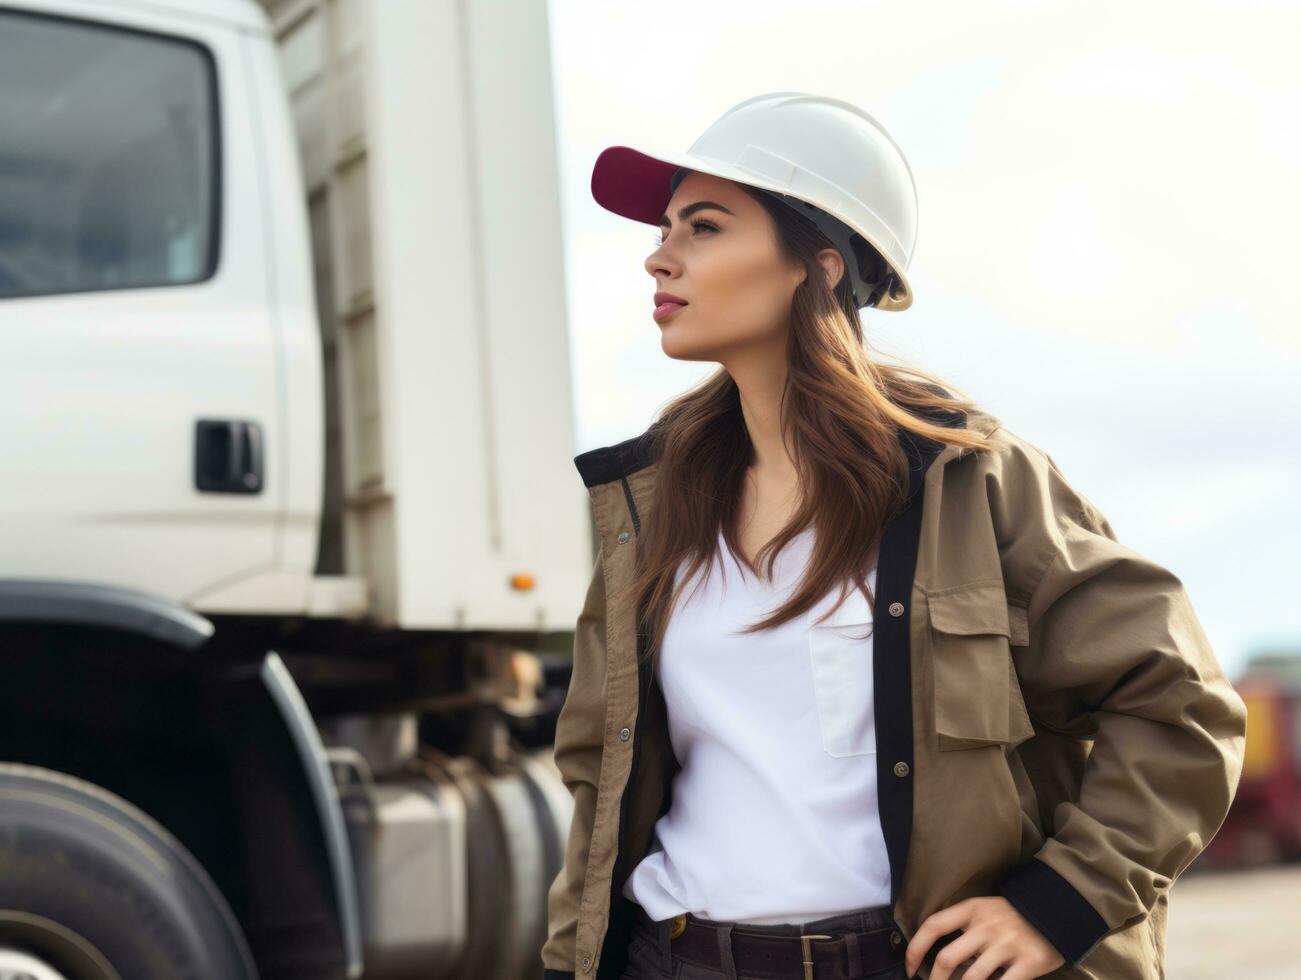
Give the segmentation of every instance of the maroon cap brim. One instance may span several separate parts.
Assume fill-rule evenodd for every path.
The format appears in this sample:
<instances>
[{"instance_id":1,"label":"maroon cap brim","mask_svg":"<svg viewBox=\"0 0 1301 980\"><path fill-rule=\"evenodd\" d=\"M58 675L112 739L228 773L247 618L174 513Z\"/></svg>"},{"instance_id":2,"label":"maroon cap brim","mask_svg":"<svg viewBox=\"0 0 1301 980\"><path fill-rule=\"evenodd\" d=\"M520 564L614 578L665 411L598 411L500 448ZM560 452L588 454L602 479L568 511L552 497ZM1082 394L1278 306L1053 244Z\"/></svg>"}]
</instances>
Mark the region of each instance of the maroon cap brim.
<instances>
[{"instance_id":1,"label":"maroon cap brim","mask_svg":"<svg viewBox=\"0 0 1301 980\"><path fill-rule=\"evenodd\" d=\"M617 214L658 227L672 194L669 181L680 165L655 158L630 147L616 145L606 148L598 156L594 164L591 179L591 191L594 198L601 206Z\"/></svg>"}]
</instances>

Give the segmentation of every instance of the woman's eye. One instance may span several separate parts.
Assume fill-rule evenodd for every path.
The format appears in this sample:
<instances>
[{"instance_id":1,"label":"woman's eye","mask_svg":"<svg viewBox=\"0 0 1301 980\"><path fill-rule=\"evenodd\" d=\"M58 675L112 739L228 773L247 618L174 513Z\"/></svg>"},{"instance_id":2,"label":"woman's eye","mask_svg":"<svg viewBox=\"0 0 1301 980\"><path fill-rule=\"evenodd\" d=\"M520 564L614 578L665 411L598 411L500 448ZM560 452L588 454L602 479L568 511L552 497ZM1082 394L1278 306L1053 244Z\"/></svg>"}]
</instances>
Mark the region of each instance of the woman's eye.
<instances>
[{"instance_id":1,"label":"woman's eye","mask_svg":"<svg viewBox=\"0 0 1301 980\"><path fill-rule=\"evenodd\" d=\"M717 226L710 222L702 219L698 219L691 222L691 226L696 229L704 228L713 231L718 231ZM657 247L663 244L663 240L662 236L657 236L654 240Z\"/></svg>"}]
</instances>

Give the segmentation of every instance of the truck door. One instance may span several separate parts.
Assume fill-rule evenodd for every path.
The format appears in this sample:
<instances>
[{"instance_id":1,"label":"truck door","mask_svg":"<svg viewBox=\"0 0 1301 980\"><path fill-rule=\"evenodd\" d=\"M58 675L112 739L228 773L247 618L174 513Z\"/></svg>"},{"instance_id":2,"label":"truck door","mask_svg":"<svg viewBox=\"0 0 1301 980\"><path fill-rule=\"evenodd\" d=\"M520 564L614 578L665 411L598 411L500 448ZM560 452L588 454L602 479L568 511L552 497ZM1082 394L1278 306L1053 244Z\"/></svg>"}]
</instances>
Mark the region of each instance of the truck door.
<instances>
[{"instance_id":1,"label":"truck door","mask_svg":"<svg viewBox=\"0 0 1301 980\"><path fill-rule=\"evenodd\" d=\"M93 580L140 588L179 599L265 568L276 559L280 444L278 359L255 145L255 99L241 65L237 31L215 18L187 18L150 5L0 0L0 461L0 576Z\"/></svg>"}]
</instances>

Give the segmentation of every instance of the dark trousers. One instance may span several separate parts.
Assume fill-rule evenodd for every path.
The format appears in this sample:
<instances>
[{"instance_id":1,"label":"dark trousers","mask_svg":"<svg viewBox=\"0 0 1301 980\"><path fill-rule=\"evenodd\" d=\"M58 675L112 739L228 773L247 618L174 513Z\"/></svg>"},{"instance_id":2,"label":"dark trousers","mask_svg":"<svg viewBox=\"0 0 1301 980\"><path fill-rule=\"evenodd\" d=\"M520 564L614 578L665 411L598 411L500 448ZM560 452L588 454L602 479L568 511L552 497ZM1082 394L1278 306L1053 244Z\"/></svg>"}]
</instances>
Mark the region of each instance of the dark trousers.
<instances>
[{"instance_id":1,"label":"dark trousers","mask_svg":"<svg viewBox=\"0 0 1301 980\"><path fill-rule=\"evenodd\" d=\"M738 972L732 964L730 940L734 932L775 936L796 936L817 933L897 931L889 906L868 907L803 923L766 925L712 920L688 914L689 921L716 927L722 970L683 960L673 952L671 936L672 919L651 920L639 904L633 902L635 914L628 949L628 964L620 980L783 980L771 974L763 976ZM903 964L904 944L900 933L897 965L884 971L864 972L848 965L843 980L908 980ZM802 977L802 972L786 975L792 980Z\"/></svg>"}]
</instances>

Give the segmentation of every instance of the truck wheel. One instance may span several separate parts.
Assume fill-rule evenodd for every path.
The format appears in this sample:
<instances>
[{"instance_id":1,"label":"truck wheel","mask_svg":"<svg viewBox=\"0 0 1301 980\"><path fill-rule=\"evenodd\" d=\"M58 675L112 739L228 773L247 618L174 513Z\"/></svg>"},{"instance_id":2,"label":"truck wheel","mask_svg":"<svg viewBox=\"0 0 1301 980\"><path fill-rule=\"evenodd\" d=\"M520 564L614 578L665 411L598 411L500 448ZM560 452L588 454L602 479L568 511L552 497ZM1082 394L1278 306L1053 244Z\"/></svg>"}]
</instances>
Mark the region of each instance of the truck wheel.
<instances>
[{"instance_id":1,"label":"truck wheel","mask_svg":"<svg viewBox=\"0 0 1301 980\"><path fill-rule=\"evenodd\" d=\"M237 920L209 875L173 835L135 806L102 788L66 774L24 764L0 763L0 976L29 976L43 980L170 980L211 978L257 980L257 971Z\"/></svg>"}]
</instances>

